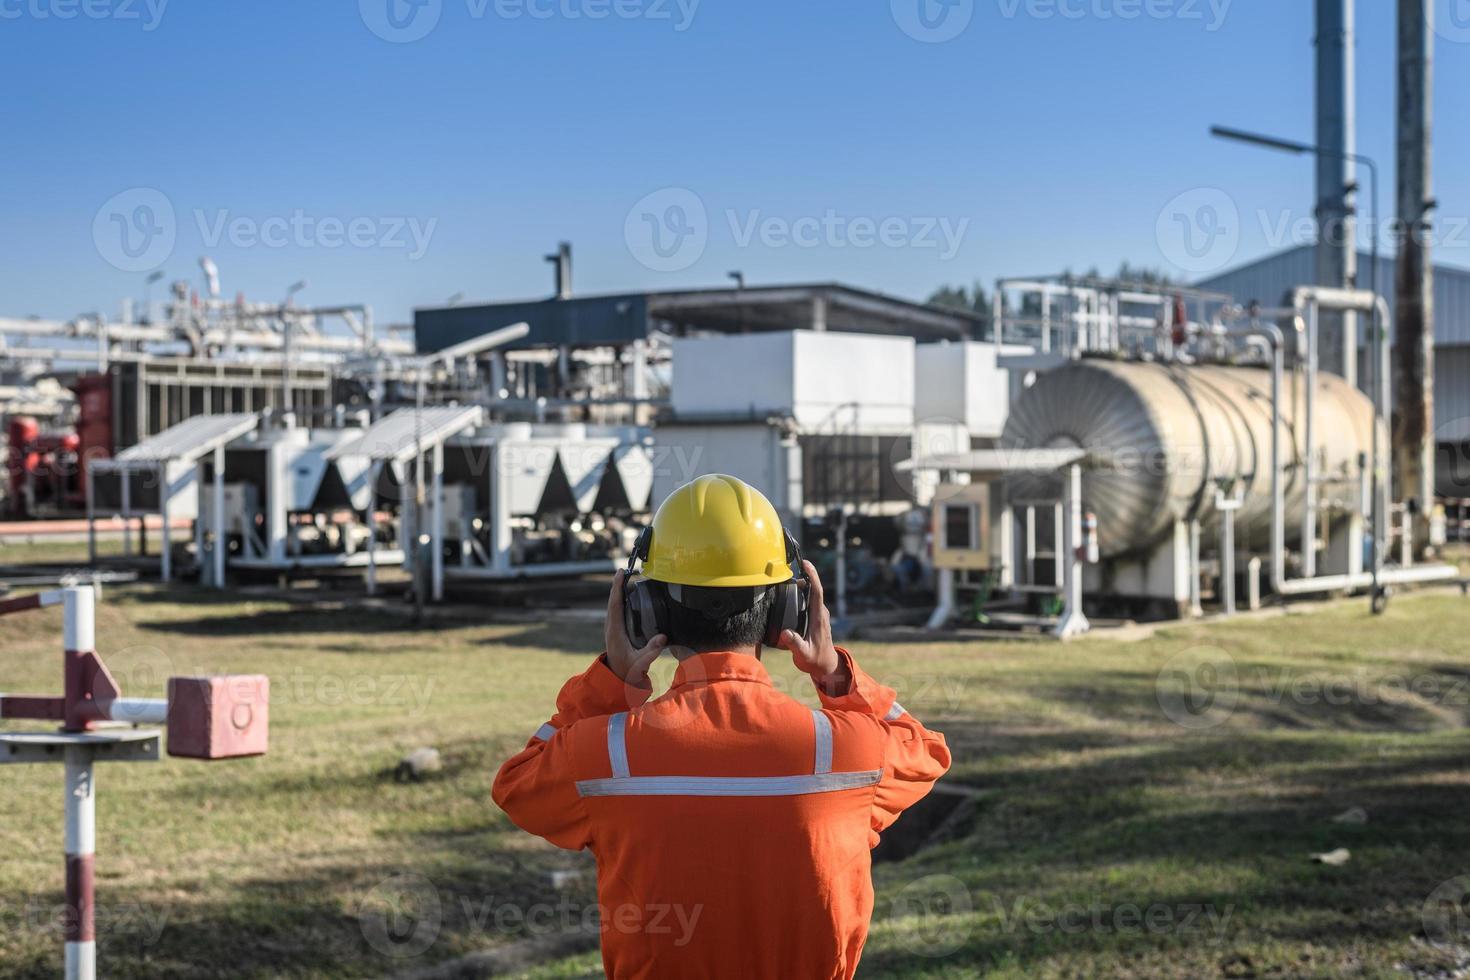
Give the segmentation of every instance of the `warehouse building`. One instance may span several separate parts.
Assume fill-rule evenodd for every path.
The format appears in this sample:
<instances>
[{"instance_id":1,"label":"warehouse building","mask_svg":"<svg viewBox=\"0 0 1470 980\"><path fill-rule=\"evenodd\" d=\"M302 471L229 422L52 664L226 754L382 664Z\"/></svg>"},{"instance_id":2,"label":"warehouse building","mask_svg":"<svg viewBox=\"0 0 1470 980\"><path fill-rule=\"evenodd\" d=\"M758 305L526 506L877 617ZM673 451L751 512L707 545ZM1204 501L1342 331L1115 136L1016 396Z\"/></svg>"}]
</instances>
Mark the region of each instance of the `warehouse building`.
<instances>
[{"instance_id":1,"label":"warehouse building","mask_svg":"<svg viewBox=\"0 0 1470 980\"><path fill-rule=\"evenodd\" d=\"M419 309L415 311L415 333L420 353L436 351L511 323L526 322L530 334L505 349L614 346L647 340L659 333L675 337L692 332L745 333L804 329L911 336L920 341L978 339L984 321L967 311L922 304L842 284L810 284L629 293Z\"/></svg>"}]
</instances>

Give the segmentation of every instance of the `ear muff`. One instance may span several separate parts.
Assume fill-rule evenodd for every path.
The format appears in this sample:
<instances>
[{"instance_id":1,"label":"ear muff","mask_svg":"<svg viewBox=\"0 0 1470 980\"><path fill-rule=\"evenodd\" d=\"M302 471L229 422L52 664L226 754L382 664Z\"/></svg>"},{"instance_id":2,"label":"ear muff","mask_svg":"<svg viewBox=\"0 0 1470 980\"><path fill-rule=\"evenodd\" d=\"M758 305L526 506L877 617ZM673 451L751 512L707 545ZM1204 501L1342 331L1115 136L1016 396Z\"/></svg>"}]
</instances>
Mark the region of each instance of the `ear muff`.
<instances>
[{"instance_id":1,"label":"ear muff","mask_svg":"<svg viewBox=\"0 0 1470 980\"><path fill-rule=\"evenodd\" d=\"M667 634L669 618L664 590L651 580L634 574L635 564L647 558L652 538L652 528L644 528L640 533L629 559L623 582L623 611L625 627L628 637L636 648L643 648L655 635Z\"/></svg>"},{"instance_id":2,"label":"ear muff","mask_svg":"<svg viewBox=\"0 0 1470 980\"><path fill-rule=\"evenodd\" d=\"M666 590L661 584L635 574L636 563L647 559L652 539L652 528L645 528L640 534L630 556L623 582L623 613L627 635L635 647L644 647L655 635L668 634L670 617ZM810 618L809 584L803 570L800 549L792 535L783 530L786 543L786 556L793 573L792 580L770 587L770 604L763 641L765 646L776 647L783 631L790 630L803 637L809 636Z\"/></svg>"},{"instance_id":3,"label":"ear muff","mask_svg":"<svg viewBox=\"0 0 1470 980\"><path fill-rule=\"evenodd\" d=\"M799 546L789 531L784 531L787 559L792 569L793 577L790 581L770 587L770 610L768 615L764 642L766 646L775 647L784 631L789 629L804 638L809 638L810 618L809 584L805 575Z\"/></svg>"},{"instance_id":4,"label":"ear muff","mask_svg":"<svg viewBox=\"0 0 1470 980\"><path fill-rule=\"evenodd\" d=\"M631 580L625 578L623 596L623 608L625 627L630 641L636 649L646 646L655 635L666 634L669 617L664 591L658 584L646 578L639 577Z\"/></svg>"}]
</instances>

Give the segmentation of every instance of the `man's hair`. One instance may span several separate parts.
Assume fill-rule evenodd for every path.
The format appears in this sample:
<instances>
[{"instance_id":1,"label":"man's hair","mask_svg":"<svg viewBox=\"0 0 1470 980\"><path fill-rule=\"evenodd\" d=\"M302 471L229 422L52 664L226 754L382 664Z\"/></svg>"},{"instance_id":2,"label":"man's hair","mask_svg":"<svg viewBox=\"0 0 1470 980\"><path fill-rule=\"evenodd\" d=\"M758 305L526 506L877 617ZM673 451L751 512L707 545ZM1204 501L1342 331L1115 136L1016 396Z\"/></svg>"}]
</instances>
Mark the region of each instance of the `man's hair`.
<instances>
[{"instance_id":1,"label":"man's hair","mask_svg":"<svg viewBox=\"0 0 1470 980\"><path fill-rule=\"evenodd\" d=\"M763 643L770 604L770 589L762 589L752 605L747 609L722 618L711 618L701 611L681 604L670 597L667 606L669 613L668 639L670 644L689 648L698 653L726 651Z\"/></svg>"}]
</instances>

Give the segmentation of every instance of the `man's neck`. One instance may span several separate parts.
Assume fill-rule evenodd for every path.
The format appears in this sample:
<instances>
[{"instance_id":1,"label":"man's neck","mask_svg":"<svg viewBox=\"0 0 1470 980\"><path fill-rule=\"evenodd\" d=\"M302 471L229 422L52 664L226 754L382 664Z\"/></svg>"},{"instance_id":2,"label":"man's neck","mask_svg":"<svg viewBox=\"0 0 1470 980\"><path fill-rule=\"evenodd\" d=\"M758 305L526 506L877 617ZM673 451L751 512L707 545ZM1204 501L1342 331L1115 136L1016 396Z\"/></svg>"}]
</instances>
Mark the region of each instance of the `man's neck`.
<instances>
[{"instance_id":1,"label":"man's neck","mask_svg":"<svg viewBox=\"0 0 1470 980\"><path fill-rule=\"evenodd\" d=\"M673 656L676 661L681 662L695 656L710 652L732 653L752 656L758 660L761 658L761 648L758 644L741 647L736 647L721 651L696 651L687 647L673 645L668 648L668 652Z\"/></svg>"}]
</instances>

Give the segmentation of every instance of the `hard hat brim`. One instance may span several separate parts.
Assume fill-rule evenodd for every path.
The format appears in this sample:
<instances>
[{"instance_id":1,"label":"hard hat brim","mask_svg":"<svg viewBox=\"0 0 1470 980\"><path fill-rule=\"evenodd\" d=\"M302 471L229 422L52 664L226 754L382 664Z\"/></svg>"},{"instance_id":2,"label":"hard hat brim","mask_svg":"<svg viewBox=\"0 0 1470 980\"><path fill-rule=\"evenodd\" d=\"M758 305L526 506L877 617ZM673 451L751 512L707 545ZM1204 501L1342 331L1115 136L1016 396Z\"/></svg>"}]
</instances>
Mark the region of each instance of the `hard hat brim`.
<instances>
[{"instance_id":1,"label":"hard hat brim","mask_svg":"<svg viewBox=\"0 0 1470 980\"><path fill-rule=\"evenodd\" d=\"M672 567L669 562L652 561L645 564L642 572L645 577L660 582L698 587L723 588L752 587L783 584L795 578L789 566L783 565L773 576L764 573L717 576L702 576Z\"/></svg>"}]
</instances>

